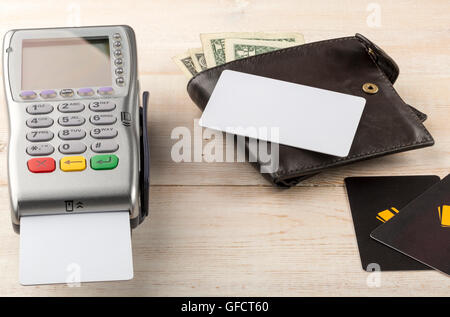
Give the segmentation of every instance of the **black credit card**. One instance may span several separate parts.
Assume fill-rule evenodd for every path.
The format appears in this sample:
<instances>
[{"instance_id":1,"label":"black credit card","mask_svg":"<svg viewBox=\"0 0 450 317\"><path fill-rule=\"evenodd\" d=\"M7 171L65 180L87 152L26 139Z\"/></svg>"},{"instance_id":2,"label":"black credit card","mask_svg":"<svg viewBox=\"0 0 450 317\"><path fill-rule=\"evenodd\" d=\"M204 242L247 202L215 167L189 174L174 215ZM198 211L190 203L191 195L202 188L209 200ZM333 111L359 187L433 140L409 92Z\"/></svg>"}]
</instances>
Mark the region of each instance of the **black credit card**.
<instances>
[{"instance_id":1,"label":"black credit card","mask_svg":"<svg viewBox=\"0 0 450 317\"><path fill-rule=\"evenodd\" d=\"M429 268L421 263L390 248L385 245L374 240L370 237L370 233L385 222L389 222L401 213L401 209L440 180L438 176L382 176L378 177L350 177L345 179L346 188L350 204L353 221L362 265L363 269L371 271L376 264L381 271L418 270L425 270Z\"/></svg>"},{"instance_id":2,"label":"black credit card","mask_svg":"<svg viewBox=\"0 0 450 317\"><path fill-rule=\"evenodd\" d=\"M380 242L410 257L446 274L450 275L450 173L441 181L430 188L406 206L392 219L379 227L372 232L371 237Z\"/></svg>"}]
</instances>

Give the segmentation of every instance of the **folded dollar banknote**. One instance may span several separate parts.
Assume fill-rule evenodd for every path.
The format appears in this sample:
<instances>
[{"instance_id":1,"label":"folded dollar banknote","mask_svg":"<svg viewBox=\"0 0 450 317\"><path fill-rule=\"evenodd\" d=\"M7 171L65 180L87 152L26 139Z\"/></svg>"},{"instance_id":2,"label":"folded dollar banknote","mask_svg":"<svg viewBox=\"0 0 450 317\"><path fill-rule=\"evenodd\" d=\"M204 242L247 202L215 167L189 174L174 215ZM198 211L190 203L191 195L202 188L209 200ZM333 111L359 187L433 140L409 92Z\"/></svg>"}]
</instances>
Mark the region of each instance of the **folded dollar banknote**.
<instances>
[{"instance_id":1,"label":"folded dollar banknote","mask_svg":"<svg viewBox=\"0 0 450 317\"><path fill-rule=\"evenodd\" d=\"M181 54L174 56L173 60L186 76L190 78L202 71L228 62L292 46L296 46L304 43L304 38L301 33L293 32L231 32L227 33L210 33L200 34L202 48L192 48Z\"/></svg>"}]
</instances>

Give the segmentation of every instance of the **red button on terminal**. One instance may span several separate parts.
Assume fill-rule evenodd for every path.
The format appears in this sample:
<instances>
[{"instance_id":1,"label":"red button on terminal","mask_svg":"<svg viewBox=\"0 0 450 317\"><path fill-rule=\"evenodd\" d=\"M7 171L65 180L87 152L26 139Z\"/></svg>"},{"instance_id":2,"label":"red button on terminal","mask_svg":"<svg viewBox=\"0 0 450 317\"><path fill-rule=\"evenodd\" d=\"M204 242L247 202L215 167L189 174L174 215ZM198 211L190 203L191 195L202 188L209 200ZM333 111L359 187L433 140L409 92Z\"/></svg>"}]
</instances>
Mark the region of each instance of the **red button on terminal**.
<instances>
[{"instance_id":1,"label":"red button on terminal","mask_svg":"<svg viewBox=\"0 0 450 317\"><path fill-rule=\"evenodd\" d=\"M56 164L54 159L50 157L42 157L38 158L35 158L28 160L27 165L29 170L34 173L46 173L53 172L55 169Z\"/></svg>"}]
</instances>

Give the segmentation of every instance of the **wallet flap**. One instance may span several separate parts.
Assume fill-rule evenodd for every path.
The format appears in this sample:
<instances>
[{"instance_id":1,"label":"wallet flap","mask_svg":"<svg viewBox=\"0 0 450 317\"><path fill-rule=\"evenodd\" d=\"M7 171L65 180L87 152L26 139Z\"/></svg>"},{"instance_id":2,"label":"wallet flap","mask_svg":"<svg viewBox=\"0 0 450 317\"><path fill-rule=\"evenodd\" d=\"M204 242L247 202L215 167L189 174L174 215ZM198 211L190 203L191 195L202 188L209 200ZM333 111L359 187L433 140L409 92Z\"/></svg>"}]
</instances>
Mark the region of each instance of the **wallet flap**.
<instances>
[{"instance_id":1,"label":"wallet flap","mask_svg":"<svg viewBox=\"0 0 450 317\"><path fill-rule=\"evenodd\" d=\"M374 61L380 68L385 74L391 82L393 84L394 84L399 74L399 67L391 57L385 53L385 51L365 37L362 34L356 33L355 37L361 41L366 48L368 53L372 57Z\"/></svg>"},{"instance_id":2,"label":"wallet flap","mask_svg":"<svg viewBox=\"0 0 450 317\"><path fill-rule=\"evenodd\" d=\"M314 152L282 145L279 146L279 168L277 172L265 176L277 184L289 186L300 180L331 167L388 154L432 145L435 141L420 121L421 113L406 105L391 85L396 77L395 64L390 64L389 59L383 62L391 72L385 73L368 50L367 43L363 43L360 37L352 36L311 43L287 48L230 62L201 72L191 79L187 87L190 96L200 109L204 109L222 71L228 69L339 92L366 98L366 106L356 133L349 155L343 158ZM373 84L378 87L378 93L368 94L362 90L365 83ZM378 54L382 56L381 50L377 49Z\"/></svg>"},{"instance_id":3,"label":"wallet flap","mask_svg":"<svg viewBox=\"0 0 450 317\"><path fill-rule=\"evenodd\" d=\"M368 53L373 59L378 66L384 73L389 80L394 84L399 75L399 68L395 61L383 50L381 48L365 37L362 34L356 33L355 37L361 41L366 48ZM427 115L421 112L415 108L409 105L413 111L419 118L422 123L427 119Z\"/></svg>"}]
</instances>

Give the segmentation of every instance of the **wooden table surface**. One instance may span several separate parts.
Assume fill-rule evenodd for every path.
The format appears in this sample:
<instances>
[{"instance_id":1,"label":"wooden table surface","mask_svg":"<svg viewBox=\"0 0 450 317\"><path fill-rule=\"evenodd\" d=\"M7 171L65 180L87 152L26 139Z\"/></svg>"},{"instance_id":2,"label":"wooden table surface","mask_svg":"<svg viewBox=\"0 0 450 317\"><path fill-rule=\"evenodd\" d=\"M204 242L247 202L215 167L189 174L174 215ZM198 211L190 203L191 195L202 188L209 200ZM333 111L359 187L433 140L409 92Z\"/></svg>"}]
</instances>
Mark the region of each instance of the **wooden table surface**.
<instances>
[{"instance_id":1,"label":"wooden table surface","mask_svg":"<svg viewBox=\"0 0 450 317\"><path fill-rule=\"evenodd\" d=\"M350 211L343 184L344 176L435 174L444 177L450 170L450 2L446 0L420 1L287 1L236 0L192 1L12 1L1 0L0 5L0 34L14 28L70 26L78 23L82 25L127 24L133 27L137 35L141 87L152 92L149 118L151 150L151 181L150 218L133 232L134 280L121 282L87 283L77 288L64 285L23 287L18 282L19 236L12 231L10 216L6 159L8 134L6 105L1 91L0 144L0 295L67 296L188 296L318 296L322 295L389 296L408 295L433 296L450 296L450 278L435 271L382 273L380 288L369 288L366 282L368 275L361 267ZM171 57L191 47L200 47L199 33L231 31L301 31L307 42L362 33L386 50L399 64L401 72L395 87L404 100L430 116L425 125L436 140L435 146L385 157L330 170L285 191L272 187L248 163L174 163L170 155L171 147L177 141L170 138L171 130L180 126L192 127L200 112L186 94L187 80L172 62ZM379 9L382 25L373 25L370 15Z\"/></svg>"}]
</instances>

